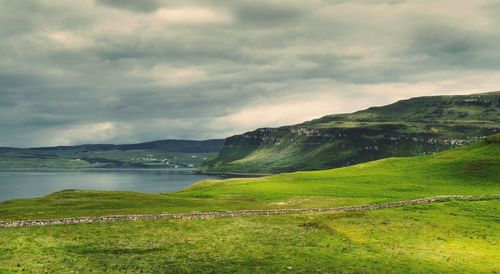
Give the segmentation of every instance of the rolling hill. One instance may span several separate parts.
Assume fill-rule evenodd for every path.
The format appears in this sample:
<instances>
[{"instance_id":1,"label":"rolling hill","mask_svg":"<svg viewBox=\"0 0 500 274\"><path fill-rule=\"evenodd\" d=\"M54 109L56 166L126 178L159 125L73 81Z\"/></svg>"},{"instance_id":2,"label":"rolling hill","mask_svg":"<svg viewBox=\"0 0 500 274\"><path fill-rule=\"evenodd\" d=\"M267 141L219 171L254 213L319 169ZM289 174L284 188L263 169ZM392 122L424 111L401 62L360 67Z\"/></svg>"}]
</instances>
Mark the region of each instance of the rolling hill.
<instances>
[{"instance_id":1,"label":"rolling hill","mask_svg":"<svg viewBox=\"0 0 500 274\"><path fill-rule=\"evenodd\" d=\"M185 140L162 140L144 143L116 145L112 144L95 144L71 146L42 147L21 149L22 148L0 148L0 168L120 168L178 167L198 167L207 159L214 156L219 152L223 145L223 140L217 139L212 140L199 141Z\"/></svg>"},{"instance_id":2,"label":"rolling hill","mask_svg":"<svg viewBox=\"0 0 500 274\"><path fill-rule=\"evenodd\" d=\"M500 91L480 94L453 96L442 96L420 97L399 101L390 105L371 108L349 114L330 115L300 124L275 128L264 128L227 138L219 155L203 165L203 170L207 172L250 173L275 173L305 170L318 170L346 166L389 157L423 155L473 143L482 138L500 131Z\"/></svg>"},{"instance_id":3,"label":"rolling hill","mask_svg":"<svg viewBox=\"0 0 500 274\"><path fill-rule=\"evenodd\" d=\"M199 272L201 268L209 273L294 273L498 273L498 241L500 237L498 226L499 199L470 201L452 200L440 203L368 211L239 217L208 219L130 221L0 229L0 272L125 272L132 269L136 272L163 272L180 273ZM248 209L316 208L383 203L439 195L487 195L500 194L500 135L496 134L476 144L431 155L385 159L337 169L288 173L258 178L244 178L208 181L196 184L180 192L165 194L71 190L58 192L41 198L12 200L0 203L0 221L122 214L134 214L218 211Z\"/></svg>"}]
</instances>

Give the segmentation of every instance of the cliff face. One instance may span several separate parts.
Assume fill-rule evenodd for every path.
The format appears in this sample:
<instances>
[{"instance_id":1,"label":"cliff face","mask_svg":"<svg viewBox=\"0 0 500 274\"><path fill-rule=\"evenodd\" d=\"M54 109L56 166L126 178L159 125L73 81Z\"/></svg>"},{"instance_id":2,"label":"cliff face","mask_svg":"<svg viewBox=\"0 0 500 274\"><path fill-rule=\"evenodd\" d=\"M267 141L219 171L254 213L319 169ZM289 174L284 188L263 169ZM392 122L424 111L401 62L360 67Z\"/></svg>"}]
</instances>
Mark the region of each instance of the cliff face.
<instances>
[{"instance_id":1,"label":"cliff face","mask_svg":"<svg viewBox=\"0 0 500 274\"><path fill-rule=\"evenodd\" d=\"M388 106L372 108L350 114L331 115L297 125L278 128L264 128L227 138L223 148L217 158L206 163L204 167L206 171L219 172L272 173L305 170L325 169L350 165L388 157L422 155L473 143L484 137L500 131L500 92L469 96L452 96L422 97L401 101Z\"/></svg>"}]
</instances>

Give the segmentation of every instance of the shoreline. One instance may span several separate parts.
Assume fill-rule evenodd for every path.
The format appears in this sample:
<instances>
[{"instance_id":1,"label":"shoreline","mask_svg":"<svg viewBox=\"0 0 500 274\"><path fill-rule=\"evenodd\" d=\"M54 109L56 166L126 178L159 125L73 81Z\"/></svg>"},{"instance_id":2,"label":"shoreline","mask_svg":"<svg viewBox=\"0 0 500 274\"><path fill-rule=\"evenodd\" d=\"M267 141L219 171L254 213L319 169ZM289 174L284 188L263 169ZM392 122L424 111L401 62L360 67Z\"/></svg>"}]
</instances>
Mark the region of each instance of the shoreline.
<instances>
[{"instance_id":1,"label":"shoreline","mask_svg":"<svg viewBox=\"0 0 500 274\"><path fill-rule=\"evenodd\" d=\"M207 172L198 170L193 174L200 175L205 175L218 176L232 178L239 178L237 177L244 178L255 178L275 175L277 174L268 174L262 173L264 174L254 173L246 173L226 172Z\"/></svg>"},{"instance_id":2,"label":"shoreline","mask_svg":"<svg viewBox=\"0 0 500 274\"><path fill-rule=\"evenodd\" d=\"M94 170L178 170L182 171L183 170L196 171L196 168L189 168L185 167L181 168L146 168L139 168L141 167L133 168L106 168L98 167L94 168L90 167L85 167L87 168L0 168L0 172L7 171L45 171L43 170L50 171L65 170L70 171L87 170L85 171Z\"/></svg>"},{"instance_id":3,"label":"shoreline","mask_svg":"<svg viewBox=\"0 0 500 274\"><path fill-rule=\"evenodd\" d=\"M226 178L221 176L197 174L195 168L102 168L82 168L76 169L54 168L24 168L22 169L0 169L0 181L7 183L5 184L0 184L0 203L12 200L21 199L27 199L43 197L57 192L71 189L80 190L113 191L119 191L160 194L178 192L199 182L207 180L220 180ZM107 187L101 187L91 182L96 178L109 178L108 175L123 176L119 178L131 178L129 183L120 183ZM30 189L36 184L33 184L35 176L54 176L59 183L55 184L48 182L42 183L47 187ZM137 176L150 175L156 178L163 178L164 182L163 187L154 184L145 186ZM29 191L18 192L12 187L8 187L15 181L18 185L28 187ZM75 181L66 178L74 178L74 176L81 176L79 180ZM170 176L175 176L175 180Z\"/></svg>"}]
</instances>

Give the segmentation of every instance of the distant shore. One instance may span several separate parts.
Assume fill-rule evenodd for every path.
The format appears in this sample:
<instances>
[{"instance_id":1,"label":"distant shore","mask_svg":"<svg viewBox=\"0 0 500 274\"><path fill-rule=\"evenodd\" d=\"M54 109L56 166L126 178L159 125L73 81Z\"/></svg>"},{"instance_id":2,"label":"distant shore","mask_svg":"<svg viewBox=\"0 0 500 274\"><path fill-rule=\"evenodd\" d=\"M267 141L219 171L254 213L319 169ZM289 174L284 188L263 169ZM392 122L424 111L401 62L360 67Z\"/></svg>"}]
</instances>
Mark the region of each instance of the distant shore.
<instances>
[{"instance_id":1,"label":"distant shore","mask_svg":"<svg viewBox=\"0 0 500 274\"><path fill-rule=\"evenodd\" d=\"M194 172L196 173L194 174L201 175L208 175L226 177L240 177L251 178L256 177L254 178L261 177L262 177L274 175L275 174L268 174L250 173L246 173L226 172L207 172L198 170Z\"/></svg>"},{"instance_id":2,"label":"distant shore","mask_svg":"<svg viewBox=\"0 0 500 274\"><path fill-rule=\"evenodd\" d=\"M178 170L183 171L187 170L192 171L196 171L196 168L186 167L177 168L169 167L162 167L164 168L156 167L147 167L143 168L137 167L129 167L131 168L123 167L67 167L36 167L30 168L32 167L22 168L6 168L0 167L0 171L54 171L60 170L65 171L76 171L80 170L84 171L103 170Z\"/></svg>"}]
</instances>

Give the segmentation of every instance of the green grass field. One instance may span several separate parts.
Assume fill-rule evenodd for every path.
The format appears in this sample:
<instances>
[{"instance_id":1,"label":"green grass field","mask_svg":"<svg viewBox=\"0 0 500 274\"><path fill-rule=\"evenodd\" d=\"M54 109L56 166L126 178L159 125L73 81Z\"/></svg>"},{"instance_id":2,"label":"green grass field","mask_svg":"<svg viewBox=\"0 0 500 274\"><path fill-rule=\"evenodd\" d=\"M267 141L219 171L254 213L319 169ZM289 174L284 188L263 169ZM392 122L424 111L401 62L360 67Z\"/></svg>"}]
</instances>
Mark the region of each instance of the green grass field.
<instances>
[{"instance_id":1,"label":"green grass field","mask_svg":"<svg viewBox=\"0 0 500 274\"><path fill-rule=\"evenodd\" d=\"M125 222L8 229L0 229L0 272L26 271L31 272L136 272L273 273L277 272L358 273L388 272L393 273L499 273L500 200L485 201L453 201L435 204L359 212L225 218L206 220L172 220ZM282 174L268 177L206 181L192 186L180 192L167 194L148 194L124 192L64 191L39 198L14 200L0 203L0 220L39 219L60 217L173 212L187 212L246 209L329 207L378 203L439 195L464 194L475 195L500 193L500 134L474 145L426 156L386 159L354 166L331 170Z\"/></svg>"},{"instance_id":2,"label":"green grass field","mask_svg":"<svg viewBox=\"0 0 500 274\"><path fill-rule=\"evenodd\" d=\"M500 238L499 222L500 202L496 201L452 202L402 208L349 213L242 217L204 220L176 220L128 222L7 229L0 229L0 272L13 272L18 271L59 273L64 272L154 272L181 273L185 272L208 273L401 273L494 273L500 271L498 245Z\"/></svg>"}]
</instances>

